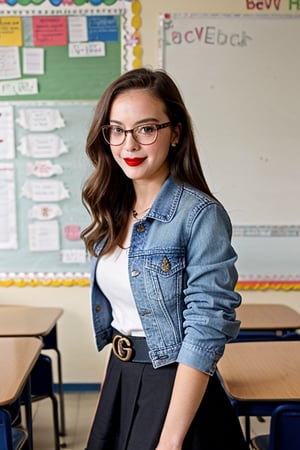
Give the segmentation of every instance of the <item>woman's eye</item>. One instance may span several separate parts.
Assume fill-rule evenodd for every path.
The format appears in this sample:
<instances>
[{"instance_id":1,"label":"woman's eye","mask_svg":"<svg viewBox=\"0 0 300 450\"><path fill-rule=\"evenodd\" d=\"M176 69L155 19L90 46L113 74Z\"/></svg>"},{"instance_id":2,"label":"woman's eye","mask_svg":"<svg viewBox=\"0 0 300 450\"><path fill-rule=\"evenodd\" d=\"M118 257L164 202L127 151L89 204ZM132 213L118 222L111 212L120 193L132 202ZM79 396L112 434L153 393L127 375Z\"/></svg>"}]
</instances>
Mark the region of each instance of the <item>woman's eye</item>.
<instances>
[{"instance_id":1,"label":"woman's eye","mask_svg":"<svg viewBox=\"0 0 300 450\"><path fill-rule=\"evenodd\" d=\"M120 127L115 126L111 127L111 132L114 134L121 134L123 133L123 129Z\"/></svg>"},{"instance_id":2,"label":"woman's eye","mask_svg":"<svg viewBox=\"0 0 300 450\"><path fill-rule=\"evenodd\" d=\"M140 126L139 133L142 134L153 134L155 131L155 127L152 125L145 125L141 127Z\"/></svg>"}]
</instances>

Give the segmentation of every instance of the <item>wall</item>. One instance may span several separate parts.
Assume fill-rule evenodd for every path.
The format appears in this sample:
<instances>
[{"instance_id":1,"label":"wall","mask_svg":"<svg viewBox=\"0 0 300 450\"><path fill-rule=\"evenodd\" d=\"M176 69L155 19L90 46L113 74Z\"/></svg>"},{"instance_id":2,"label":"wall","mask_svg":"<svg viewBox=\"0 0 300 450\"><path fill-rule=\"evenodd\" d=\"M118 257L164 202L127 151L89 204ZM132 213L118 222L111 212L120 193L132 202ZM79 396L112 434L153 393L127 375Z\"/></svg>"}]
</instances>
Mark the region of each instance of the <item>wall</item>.
<instances>
[{"instance_id":1,"label":"wall","mask_svg":"<svg viewBox=\"0 0 300 450\"><path fill-rule=\"evenodd\" d=\"M59 337L59 343L62 354L63 368L63 375L65 383L98 383L102 376L107 355L105 351L98 354L95 348L91 325L89 299L89 289L84 287L61 287L57 288L51 287L20 288L15 287L0 288L0 304L8 303L15 304L26 304L44 306L59 306L64 308L64 314L60 319L58 325ZM142 0L142 9L141 13L142 21L141 33L143 52L143 64L158 68L158 36L159 24L158 17L160 12L202 12L211 13L224 12L246 13L246 1L238 0L192 0L185 2L178 0ZM284 303L292 307L300 312L300 292L270 291L242 291L244 302ZM248 2L257 4L260 8L264 4L274 5L269 9L247 11L251 13L277 13L275 5L280 3L278 0L266 0L257 2ZM289 2L282 0L280 9L281 13L289 13Z\"/></svg>"}]
</instances>

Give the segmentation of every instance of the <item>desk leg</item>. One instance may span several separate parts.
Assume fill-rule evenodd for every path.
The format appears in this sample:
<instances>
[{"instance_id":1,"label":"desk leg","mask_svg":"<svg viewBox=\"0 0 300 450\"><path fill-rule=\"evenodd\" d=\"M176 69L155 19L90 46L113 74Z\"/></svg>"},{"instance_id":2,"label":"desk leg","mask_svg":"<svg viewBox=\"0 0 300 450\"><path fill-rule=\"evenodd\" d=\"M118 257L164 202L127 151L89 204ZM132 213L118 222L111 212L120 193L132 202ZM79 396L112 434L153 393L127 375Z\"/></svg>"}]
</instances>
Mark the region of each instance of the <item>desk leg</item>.
<instances>
[{"instance_id":1,"label":"desk leg","mask_svg":"<svg viewBox=\"0 0 300 450\"><path fill-rule=\"evenodd\" d=\"M26 426L28 434L28 438L27 443L28 450L33 450L33 435L32 420L32 416L31 395L31 385L30 374L29 376L23 390L25 409L26 422Z\"/></svg>"},{"instance_id":2,"label":"desk leg","mask_svg":"<svg viewBox=\"0 0 300 450\"><path fill-rule=\"evenodd\" d=\"M63 387L62 370L61 355L58 348L57 335L57 324L52 329L48 335L43 336L44 348L45 350L50 349L48 350L53 350L56 352L57 356L58 381L59 406L60 410L60 435L65 437L66 433L65 420L64 395Z\"/></svg>"},{"instance_id":3,"label":"desk leg","mask_svg":"<svg viewBox=\"0 0 300 450\"><path fill-rule=\"evenodd\" d=\"M65 424L65 419L64 398L64 394L63 385L62 374L61 359L61 355L59 349L55 349L57 356L58 377L58 384L60 403L59 401L60 411L60 422L61 420L60 429L60 433L61 437L66 435Z\"/></svg>"},{"instance_id":4,"label":"desk leg","mask_svg":"<svg viewBox=\"0 0 300 450\"><path fill-rule=\"evenodd\" d=\"M247 443L249 444L251 440L251 436L250 423L250 416L246 415L248 416L245 416L245 435Z\"/></svg>"}]
</instances>

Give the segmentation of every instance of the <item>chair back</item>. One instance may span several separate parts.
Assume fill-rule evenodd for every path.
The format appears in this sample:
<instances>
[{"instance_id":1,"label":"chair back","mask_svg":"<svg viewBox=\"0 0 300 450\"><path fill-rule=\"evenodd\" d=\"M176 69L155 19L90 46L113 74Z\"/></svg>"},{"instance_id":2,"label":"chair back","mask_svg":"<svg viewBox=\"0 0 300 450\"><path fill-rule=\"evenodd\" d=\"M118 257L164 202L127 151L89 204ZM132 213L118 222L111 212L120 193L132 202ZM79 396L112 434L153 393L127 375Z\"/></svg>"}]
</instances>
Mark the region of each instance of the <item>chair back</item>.
<instances>
[{"instance_id":1,"label":"chair back","mask_svg":"<svg viewBox=\"0 0 300 450\"><path fill-rule=\"evenodd\" d=\"M54 394L53 377L52 370L52 363L51 358L47 355L41 354L38 359L31 374L31 389L32 401L43 398L50 397Z\"/></svg>"},{"instance_id":2,"label":"chair back","mask_svg":"<svg viewBox=\"0 0 300 450\"><path fill-rule=\"evenodd\" d=\"M271 422L270 433L269 450L300 450L300 403L296 403L293 405L284 405L277 407L272 416Z\"/></svg>"},{"instance_id":3,"label":"chair back","mask_svg":"<svg viewBox=\"0 0 300 450\"><path fill-rule=\"evenodd\" d=\"M4 409L0 409L0 450L17 450L21 449L27 440L28 435L26 431L20 428L14 428L11 424L11 420L9 412Z\"/></svg>"}]
</instances>

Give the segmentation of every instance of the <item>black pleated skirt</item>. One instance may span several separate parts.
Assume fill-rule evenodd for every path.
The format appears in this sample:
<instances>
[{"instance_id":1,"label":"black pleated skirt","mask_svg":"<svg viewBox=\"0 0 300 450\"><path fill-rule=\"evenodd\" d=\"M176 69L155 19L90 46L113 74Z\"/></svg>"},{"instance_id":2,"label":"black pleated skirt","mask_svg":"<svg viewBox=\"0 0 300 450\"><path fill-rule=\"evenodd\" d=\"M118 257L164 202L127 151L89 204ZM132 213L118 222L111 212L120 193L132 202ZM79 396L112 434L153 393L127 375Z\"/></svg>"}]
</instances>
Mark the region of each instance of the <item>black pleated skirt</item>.
<instances>
[{"instance_id":1,"label":"black pleated skirt","mask_svg":"<svg viewBox=\"0 0 300 450\"><path fill-rule=\"evenodd\" d=\"M112 354L108 365L106 377L90 434L86 450L155 450L158 442L168 407L176 372L177 364L168 365L155 370L150 363L122 362ZM210 380L203 400L184 441L183 450L249 450L244 438L239 421L216 374Z\"/></svg>"}]
</instances>

